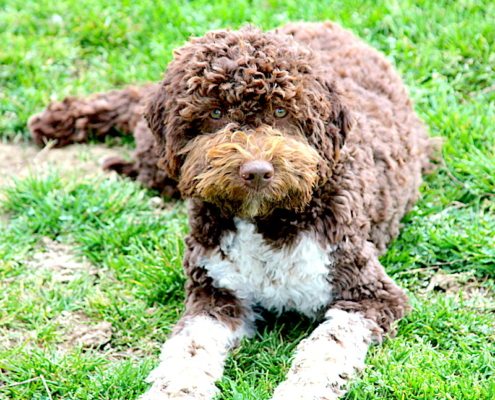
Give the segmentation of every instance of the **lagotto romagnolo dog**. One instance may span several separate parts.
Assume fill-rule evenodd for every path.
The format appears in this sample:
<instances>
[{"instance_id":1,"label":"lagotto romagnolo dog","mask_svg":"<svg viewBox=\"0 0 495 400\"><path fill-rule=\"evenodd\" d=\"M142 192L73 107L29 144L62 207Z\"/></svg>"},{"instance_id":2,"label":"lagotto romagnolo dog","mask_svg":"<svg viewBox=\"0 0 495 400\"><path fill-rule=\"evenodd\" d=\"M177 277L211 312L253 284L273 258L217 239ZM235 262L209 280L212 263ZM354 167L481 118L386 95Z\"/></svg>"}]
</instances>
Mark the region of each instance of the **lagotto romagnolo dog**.
<instances>
[{"instance_id":1,"label":"lagotto romagnolo dog","mask_svg":"<svg viewBox=\"0 0 495 400\"><path fill-rule=\"evenodd\" d=\"M235 31L212 31L177 50L160 84L99 94L87 99L71 97L50 105L44 112L31 118L29 125L37 142L43 145L49 139L56 139L55 146L84 140L90 132L101 137L114 129L133 133L137 141L136 162L108 159L106 166L174 196L178 191L189 203L190 230L183 263L187 278L185 311L169 340L164 344L159 364L149 377L152 386L142 399L212 399L217 390L214 382L221 378L227 354L243 337L253 335L258 307L281 313L292 310L322 321L312 334L298 345L288 377L274 392L273 399L333 399L342 394L349 379L362 368L369 345L393 333L393 323L402 317L408 306L404 292L388 277L378 259L399 232L400 220L416 202L423 172L428 168L433 148L401 81L383 56L334 23L297 23L267 33L251 26Z\"/></svg>"}]
</instances>

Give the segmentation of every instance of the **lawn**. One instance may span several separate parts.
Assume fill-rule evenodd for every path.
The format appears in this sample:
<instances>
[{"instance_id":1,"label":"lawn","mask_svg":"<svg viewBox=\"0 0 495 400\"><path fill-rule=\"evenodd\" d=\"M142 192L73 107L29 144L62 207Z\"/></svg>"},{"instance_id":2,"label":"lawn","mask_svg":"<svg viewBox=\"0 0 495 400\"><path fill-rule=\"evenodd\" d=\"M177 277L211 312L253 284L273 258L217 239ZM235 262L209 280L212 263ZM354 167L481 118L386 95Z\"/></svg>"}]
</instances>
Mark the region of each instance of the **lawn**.
<instances>
[{"instance_id":1,"label":"lawn","mask_svg":"<svg viewBox=\"0 0 495 400\"><path fill-rule=\"evenodd\" d=\"M495 28L495 2L491 0L316 1L235 0L127 1L79 0L0 0L0 139L9 152L33 150L25 123L31 114L41 111L48 102L72 94L82 95L141 82L159 80L174 50L190 36L225 27L237 28L248 22L270 29L290 21L336 20L385 53L403 76L419 113L433 136L443 137L442 160L437 171L425 178L420 202L406 218L401 235L381 259L391 276L408 290L413 311L398 324L398 337L370 350L367 370L351 386L345 400L398 399L495 399ZM188 231L184 205L180 203L162 203L155 194L133 182L79 168L101 144L80 145L71 155L72 168L53 162L43 168L0 181L0 399L134 399L147 388L144 378L157 362L159 349L182 310L184 276L181 271L182 239ZM292 315L279 319L268 317L253 340L246 341L229 357L219 399L267 399L288 370L292 349L314 328L311 321ZM114 139L106 145L117 145L124 153L133 145L127 140Z\"/></svg>"}]
</instances>

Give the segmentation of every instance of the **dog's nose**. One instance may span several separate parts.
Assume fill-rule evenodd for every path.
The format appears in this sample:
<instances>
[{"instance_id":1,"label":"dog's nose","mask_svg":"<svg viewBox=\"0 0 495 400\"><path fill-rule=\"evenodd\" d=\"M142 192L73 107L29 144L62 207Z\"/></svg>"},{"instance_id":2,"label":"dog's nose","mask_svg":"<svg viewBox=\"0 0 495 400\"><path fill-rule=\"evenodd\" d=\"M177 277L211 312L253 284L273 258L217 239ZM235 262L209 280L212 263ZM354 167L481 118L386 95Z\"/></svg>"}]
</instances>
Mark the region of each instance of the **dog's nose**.
<instances>
[{"instance_id":1,"label":"dog's nose","mask_svg":"<svg viewBox=\"0 0 495 400\"><path fill-rule=\"evenodd\" d=\"M267 185L273 178L274 174L274 170L273 166L270 162L261 160L255 160L244 163L241 167L240 166L239 175L242 180L247 186L259 189Z\"/></svg>"}]
</instances>

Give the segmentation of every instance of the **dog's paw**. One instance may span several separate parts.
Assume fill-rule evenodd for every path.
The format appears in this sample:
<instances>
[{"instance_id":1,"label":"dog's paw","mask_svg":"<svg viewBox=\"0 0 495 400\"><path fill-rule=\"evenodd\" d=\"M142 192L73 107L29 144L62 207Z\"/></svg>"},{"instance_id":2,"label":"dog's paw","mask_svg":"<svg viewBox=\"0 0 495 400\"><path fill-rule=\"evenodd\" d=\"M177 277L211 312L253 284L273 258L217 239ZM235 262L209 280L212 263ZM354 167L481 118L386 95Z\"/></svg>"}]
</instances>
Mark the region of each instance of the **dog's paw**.
<instances>
[{"instance_id":1,"label":"dog's paw","mask_svg":"<svg viewBox=\"0 0 495 400\"><path fill-rule=\"evenodd\" d=\"M138 400L170 400L174 399L181 400L209 400L214 397L218 390L210 378L204 372L194 371L181 371L177 374L170 374L164 375L160 372L158 367L150 376L153 380L153 386Z\"/></svg>"},{"instance_id":2,"label":"dog's paw","mask_svg":"<svg viewBox=\"0 0 495 400\"><path fill-rule=\"evenodd\" d=\"M171 399L192 400L208 400L213 398L216 394L218 390L211 375L206 371L198 367L175 364L162 363L156 368L151 373L147 380L154 383L151 387L139 400L167 400Z\"/></svg>"},{"instance_id":3,"label":"dog's paw","mask_svg":"<svg viewBox=\"0 0 495 400\"><path fill-rule=\"evenodd\" d=\"M179 391L174 388L170 387L167 383L163 384L160 382L155 382L152 387L139 398L139 400L210 400L215 396L204 393L199 392L198 388L186 387L182 387Z\"/></svg>"},{"instance_id":4,"label":"dog's paw","mask_svg":"<svg viewBox=\"0 0 495 400\"><path fill-rule=\"evenodd\" d=\"M306 384L293 384L286 381L277 387L271 400L333 400L338 399L343 392L333 387L329 387L324 385L308 383Z\"/></svg>"}]
</instances>

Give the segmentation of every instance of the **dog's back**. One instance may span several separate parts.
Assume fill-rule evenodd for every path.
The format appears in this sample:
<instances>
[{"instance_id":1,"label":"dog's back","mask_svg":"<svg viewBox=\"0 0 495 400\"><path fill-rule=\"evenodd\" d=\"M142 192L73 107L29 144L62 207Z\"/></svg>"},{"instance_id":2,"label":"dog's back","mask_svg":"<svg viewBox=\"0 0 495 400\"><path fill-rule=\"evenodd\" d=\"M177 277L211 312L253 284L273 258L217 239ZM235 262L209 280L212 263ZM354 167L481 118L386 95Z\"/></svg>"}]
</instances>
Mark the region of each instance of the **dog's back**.
<instances>
[{"instance_id":1,"label":"dog's back","mask_svg":"<svg viewBox=\"0 0 495 400\"><path fill-rule=\"evenodd\" d=\"M324 23L298 23L290 24L276 30L278 33L293 35L296 41L311 48L320 55L324 72L337 82L349 102L354 115L356 126L350 132L341 153L341 161L347 172L359 176L362 206L370 225L370 239L381 252L385 251L388 243L399 234L400 219L411 210L419 195L418 189L422 181L422 174L431 170L431 160L433 156L434 141L430 139L423 124L414 111L412 102L400 77L381 53L367 45L351 33L333 22ZM336 188L342 187L342 174L337 174ZM357 209L356 199L351 199Z\"/></svg>"}]
</instances>

